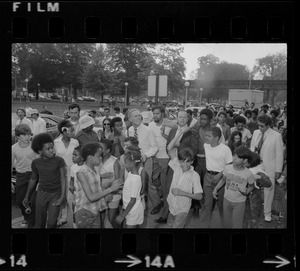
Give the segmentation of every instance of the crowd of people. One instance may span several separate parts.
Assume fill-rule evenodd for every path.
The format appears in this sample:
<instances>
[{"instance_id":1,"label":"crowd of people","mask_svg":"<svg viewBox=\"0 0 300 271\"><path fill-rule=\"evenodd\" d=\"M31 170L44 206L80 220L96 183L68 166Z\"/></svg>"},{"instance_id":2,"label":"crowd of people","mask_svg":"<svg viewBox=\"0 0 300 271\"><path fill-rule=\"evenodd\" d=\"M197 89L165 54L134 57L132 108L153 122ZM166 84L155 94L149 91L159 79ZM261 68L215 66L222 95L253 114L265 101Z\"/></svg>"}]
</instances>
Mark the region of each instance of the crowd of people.
<instances>
[{"instance_id":1,"label":"crowd of people","mask_svg":"<svg viewBox=\"0 0 300 271\"><path fill-rule=\"evenodd\" d=\"M172 228L185 228L191 208L193 217L198 218L199 228L210 228L213 208L217 205L224 228L241 228L256 227L260 217L267 223L272 221L272 208L276 186L286 186L286 157L287 139L286 134L287 124L286 105L283 110L271 109L266 104L259 109L253 105L243 108L238 114L229 108L206 108L200 111L178 110L176 123L168 118L168 113L163 105L152 106L153 120L147 125L143 124L142 113L137 109L124 109L122 114L119 107L115 107L115 116L110 118L110 108L101 108L105 115L98 119L95 109L81 117L79 104L70 104L64 118L58 125L59 136L54 139L44 129L36 130L30 121L20 111L25 113L25 109L19 108L16 113L21 116L14 130L17 141L12 147L12 165L16 170L16 196L18 205L24 217L23 228L56 228L67 224L71 213L72 228L105 228L108 222L112 228L132 228L143 227L145 212L157 217L154 221L158 224L166 224L170 217ZM32 111L34 122L40 119L38 112ZM98 126L103 126L97 131L93 128ZM281 215L286 215L286 210L282 210Z\"/></svg>"}]
</instances>

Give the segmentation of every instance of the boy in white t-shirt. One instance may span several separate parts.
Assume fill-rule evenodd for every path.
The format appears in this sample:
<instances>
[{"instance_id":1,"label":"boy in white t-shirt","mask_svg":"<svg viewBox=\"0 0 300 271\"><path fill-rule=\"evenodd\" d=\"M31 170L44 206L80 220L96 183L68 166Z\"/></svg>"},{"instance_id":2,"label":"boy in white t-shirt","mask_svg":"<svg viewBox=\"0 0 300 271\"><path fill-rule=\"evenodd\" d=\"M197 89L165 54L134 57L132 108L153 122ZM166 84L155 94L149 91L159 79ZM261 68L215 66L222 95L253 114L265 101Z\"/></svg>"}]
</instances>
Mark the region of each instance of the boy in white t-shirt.
<instances>
[{"instance_id":1,"label":"boy in white t-shirt","mask_svg":"<svg viewBox=\"0 0 300 271\"><path fill-rule=\"evenodd\" d=\"M222 135L222 130L218 127L210 127L206 132L205 137L207 143L204 143L205 154L206 164L206 173L204 177L204 204L203 208L201 212L200 225L201 228L209 228L211 223L211 217L214 205L213 196L213 191L215 187L222 177L223 175L223 171L228 164L232 163L232 153L230 149L226 144L220 143L220 139ZM223 196L224 190L219 191L221 195L217 203L221 218L223 214Z\"/></svg>"},{"instance_id":2,"label":"boy in white t-shirt","mask_svg":"<svg viewBox=\"0 0 300 271\"><path fill-rule=\"evenodd\" d=\"M21 225L22 228L33 228L35 221L35 193L32 194L31 201L32 204L30 213L26 212L26 208L23 206L22 202L26 194L32 174L32 169L31 167L32 161L40 156L32 150L31 143L31 128L27 124L24 123L16 125L15 130L15 135L18 141L12 147L12 167L14 166L16 170L16 200L24 218L24 220Z\"/></svg>"}]
</instances>

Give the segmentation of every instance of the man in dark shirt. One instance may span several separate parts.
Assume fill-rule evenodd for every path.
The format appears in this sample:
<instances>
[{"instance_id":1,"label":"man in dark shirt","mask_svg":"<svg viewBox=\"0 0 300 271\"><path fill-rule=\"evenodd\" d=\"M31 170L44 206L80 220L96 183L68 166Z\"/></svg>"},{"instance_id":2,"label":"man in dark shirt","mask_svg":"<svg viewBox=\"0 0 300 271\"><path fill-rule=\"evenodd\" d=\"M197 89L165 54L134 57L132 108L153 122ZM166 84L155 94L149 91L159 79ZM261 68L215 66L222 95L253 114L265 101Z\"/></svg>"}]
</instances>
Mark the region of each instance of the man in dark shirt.
<instances>
[{"instance_id":1,"label":"man in dark shirt","mask_svg":"<svg viewBox=\"0 0 300 271\"><path fill-rule=\"evenodd\" d=\"M227 116L227 118L225 122L230 128L234 127L233 111L230 109L229 108L226 112Z\"/></svg>"},{"instance_id":2,"label":"man in dark shirt","mask_svg":"<svg viewBox=\"0 0 300 271\"><path fill-rule=\"evenodd\" d=\"M251 120L246 126L246 127L251 133L253 136L254 131L258 129L259 129L257 118L258 114L258 109L256 108L252 110L251 116Z\"/></svg>"}]
</instances>

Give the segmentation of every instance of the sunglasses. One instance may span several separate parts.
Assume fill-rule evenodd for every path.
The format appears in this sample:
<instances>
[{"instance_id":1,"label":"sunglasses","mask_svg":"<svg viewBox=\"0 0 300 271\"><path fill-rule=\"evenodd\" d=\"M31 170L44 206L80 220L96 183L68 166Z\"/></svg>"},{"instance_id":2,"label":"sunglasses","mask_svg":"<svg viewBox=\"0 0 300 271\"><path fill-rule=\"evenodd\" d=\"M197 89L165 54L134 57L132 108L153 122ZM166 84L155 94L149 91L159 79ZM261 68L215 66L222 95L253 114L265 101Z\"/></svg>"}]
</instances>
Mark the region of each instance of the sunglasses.
<instances>
[{"instance_id":1,"label":"sunglasses","mask_svg":"<svg viewBox=\"0 0 300 271\"><path fill-rule=\"evenodd\" d=\"M105 123L102 125L111 125L109 123Z\"/></svg>"}]
</instances>

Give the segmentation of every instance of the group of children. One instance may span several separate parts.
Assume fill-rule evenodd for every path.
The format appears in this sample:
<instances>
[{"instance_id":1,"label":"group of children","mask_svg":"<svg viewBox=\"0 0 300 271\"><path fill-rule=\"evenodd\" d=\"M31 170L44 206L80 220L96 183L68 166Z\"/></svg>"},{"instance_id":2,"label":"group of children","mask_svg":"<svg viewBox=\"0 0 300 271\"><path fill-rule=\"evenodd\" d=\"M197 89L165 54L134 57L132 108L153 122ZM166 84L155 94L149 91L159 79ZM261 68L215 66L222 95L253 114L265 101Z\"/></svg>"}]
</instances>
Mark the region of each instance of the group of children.
<instances>
[{"instance_id":1,"label":"group of children","mask_svg":"<svg viewBox=\"0 0 300 271\"><path fill-rule=\"evenodd\" d=\"M121 167L117 158L111 156L112 144L108 139L101 142L89 142L74 149L72 160L73 164L70 171L70 184L66 186L66 165L64 159L56 154L52 137L47 133L38 134L31 140L31 131L29 125L21 124L15 127L15 132L18 142L12 146L12 165L16 166L17 176L17 201L28 227L43 228L56 228L61 206L65 204L67 192L65 187L69 187L69 191L73 194L72 210L74 223L76 228L103 228L105 215L107 209L108 219L113 227L120 227L125 219L128 229L142 224L144 219L144 209L141 198L142 183L139 171L141 163L141 154L139 148L135 145L129 143L135 139L128 138L126 151L122 158L127 175L125 182L123 178L125 174L121 172ZM119 212L119 204L122 197L122 210ZM25 211L29 206L32 210L29 215ZM33 194L36 194L36 199L33 199Z\"/></svg>"},{"instance_id":2,"label":"group of children","mask_svg":"<svg viewBox=\"0 0 300 271\"><path fill-rule=\"evenodd\" d=\"M74 228L105 228L105 216L113 228L134 228L141 227L144 221L145 199L147 188L147 175L143 167L138 140L134 137L128 137L124 139L124 153L118 158L112 155L113 147L113 141L104 138L99 142L88 142L74 149L70 174L70 183L66 185L66 164L63 158L56 155L53 139L48 133L38 134L30 141L31 129L25 124L16 125L15 132L18 142L12 146L12 164L16 166L17 176L17 202L29 227L42 228L56 228L61 206L65 204L67 192L67 186L72 195L72 215ZM192 199L201 200L204 192L205 198L201 220L210 221L213 197L224 204L218 206L226 228L242 228L245 215L246 203L250 200L249 206L255 211L253 202L260 197L246 197L262 186L266 187L271 186L261 167L259 156L244 146L235 147L232 157L230 148L219 141L221 134L220 128L212 127L206 133L207 143L204 144L207 160L207 168L202 189L199 175L192 166L195 157L191 148L185 147L176 154L171 154L169 166L174 172L172 181L167 198L168 210L173 217L172 228L181 228L185 226L190 208ZM28 215L24 210L30 206L33 211ZM264 182L259 183L263 176Z\"/></svg>"}]
</instances>

